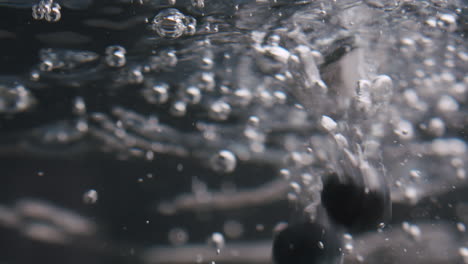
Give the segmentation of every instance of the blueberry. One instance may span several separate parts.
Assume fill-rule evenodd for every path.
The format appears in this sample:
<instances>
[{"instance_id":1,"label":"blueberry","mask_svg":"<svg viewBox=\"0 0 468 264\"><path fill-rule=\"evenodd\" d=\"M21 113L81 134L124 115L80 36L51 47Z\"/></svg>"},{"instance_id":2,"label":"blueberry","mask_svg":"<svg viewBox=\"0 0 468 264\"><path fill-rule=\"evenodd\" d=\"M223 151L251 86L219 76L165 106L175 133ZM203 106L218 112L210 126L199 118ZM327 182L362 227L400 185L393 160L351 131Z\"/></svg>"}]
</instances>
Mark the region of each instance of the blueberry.
<instances>
[{"instance_id":1,"label":"blueberry","mask_svg":"<svg viewBox=\"0 0 468 264\"><path fill-rule=\"evenodd\" d=\"M339 232L335 232L320 224L316 223L305 222L286 227L275 236L273 244L273 259L275 264L329 264L340 263L342 255L340 249L342 243L340 237Z\"/></svg>"},{"instance_id":2,"label":"blueberry","mask_svg":"<svg viewBox=\"0 0 468 264\"><path fill-rule=\"evenodd\" d=\"M351 231L358 232L374 230L378 228L379 224L384 223L391 217L391 204L390 193L388 185L383 180L378 184L371 187L367 186L362 179L357 179L346 175L339 177L336 173L332 173L325 178L321 197L322 203L331 219L336 223L340 224Z\"/></svg>"}]
</instances>

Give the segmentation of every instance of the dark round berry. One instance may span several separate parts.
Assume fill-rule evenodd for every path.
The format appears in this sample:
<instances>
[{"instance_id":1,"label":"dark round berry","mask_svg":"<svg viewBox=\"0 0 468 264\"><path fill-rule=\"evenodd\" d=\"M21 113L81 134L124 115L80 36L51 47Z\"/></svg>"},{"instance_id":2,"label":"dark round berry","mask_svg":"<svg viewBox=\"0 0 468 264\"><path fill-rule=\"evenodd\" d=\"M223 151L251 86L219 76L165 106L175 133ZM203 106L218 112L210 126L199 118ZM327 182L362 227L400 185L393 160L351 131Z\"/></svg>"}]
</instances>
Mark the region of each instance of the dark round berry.
<instances>
[{"instance_id":1,"label":"dark round berry","mask_svg":"<svg viewBox=\"0 0 468 264\"><path fill-rule=\"evenodd\" d=\"M287 227L278 233L274 238L272 255L275 264L334 264L340 262L342 255L340 249L341 245L341 241L339 233L329 229L320 224L307 222L293 225Z\"/></svg>"},{"instance_id":2,"label":"dark round berry","mask_svg":"<svg viewBox=\"0 0 468 264\"><path fill-rule=\"evenodd\" d=\"M342 225L351 231L357 232L373 230L378 228L379 224L387 222L391 216L391 204L390 193L388 185L383 181L378 186L370 187L366 186L362 181L358 182L358 180L347 176L342 178L335 174L332 174L325 178L322 194L322 203L331 219L335 222Z\"/></svg>"}]
</instances>

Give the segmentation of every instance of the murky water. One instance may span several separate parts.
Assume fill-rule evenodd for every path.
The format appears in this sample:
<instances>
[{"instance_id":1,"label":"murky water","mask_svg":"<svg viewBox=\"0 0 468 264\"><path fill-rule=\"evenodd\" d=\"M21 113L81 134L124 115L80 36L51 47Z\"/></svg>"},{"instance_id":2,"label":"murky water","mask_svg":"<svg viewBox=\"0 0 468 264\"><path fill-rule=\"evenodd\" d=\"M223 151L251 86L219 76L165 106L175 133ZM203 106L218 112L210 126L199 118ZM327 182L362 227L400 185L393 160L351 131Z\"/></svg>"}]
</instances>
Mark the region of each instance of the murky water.
<instances>
[{"instance_id":1,"label":"murky water","mask_svg":"<svg viewBox=\"0 0 468 264\"><path fill-rule=\"evenodd\" d=\"M2 176L0 195L0 263L60 262L65 263L460 263L468 263L468 243L465 224L468 220L467 169L468 86L467 1L458 0L339 0L335 1L263 0L121 0L110 1L76 0L0 0L0 164Z\"/></svg>"}]
</instances>

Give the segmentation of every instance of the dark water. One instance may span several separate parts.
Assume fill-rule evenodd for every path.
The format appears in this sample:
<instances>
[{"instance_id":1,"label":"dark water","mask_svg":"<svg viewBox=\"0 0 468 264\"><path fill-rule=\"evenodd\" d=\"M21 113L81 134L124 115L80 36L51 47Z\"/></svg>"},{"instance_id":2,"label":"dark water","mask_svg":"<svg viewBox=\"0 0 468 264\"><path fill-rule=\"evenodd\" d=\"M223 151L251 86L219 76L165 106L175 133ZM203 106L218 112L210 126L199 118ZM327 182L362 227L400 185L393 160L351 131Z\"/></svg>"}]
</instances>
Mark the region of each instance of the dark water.
<instances>
[{"instance_id":1,"label":"dark water","mask_svg":"<svg viewBox=\"0 0 468 264\"><path fill-rule=\"evenodd\" d=\"M468 61L466 1L373 1L214 0L196 1L137 0L103 1L0 1L0 239L0 263L271 263L272 240L279 223L319 222L339 238L340 246L337 263L468 263L468 249L465 224L468 219L466 194ZM356 182L369 193L379 193L385 202L358 207L347 216L363 220L348 226L333 218L333 213L325 209L320 197L324 185L334 172L343 182ZM357 197L336 191L339 214L353 208L347 202ZM392 210L392 217L373 221L373 213Z\"/></svg>"}]
</instances>

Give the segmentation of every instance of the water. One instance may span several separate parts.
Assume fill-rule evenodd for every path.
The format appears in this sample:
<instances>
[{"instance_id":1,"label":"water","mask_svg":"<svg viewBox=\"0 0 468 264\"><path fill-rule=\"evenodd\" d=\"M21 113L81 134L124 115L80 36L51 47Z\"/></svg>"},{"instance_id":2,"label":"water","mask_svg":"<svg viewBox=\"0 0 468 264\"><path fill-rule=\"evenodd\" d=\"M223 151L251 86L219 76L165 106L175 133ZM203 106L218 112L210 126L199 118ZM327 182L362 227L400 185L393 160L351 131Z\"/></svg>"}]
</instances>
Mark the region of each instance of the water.
<instances>
[{"instance_id":1,"label":"water","mask_svg":"<svg viewBox=\"0 0 468 264\"><path fill-rule=\"evenodd\" d=\"M0 1L0 163L3 174L0 195L1 263L52 262L135 263L272 263L272 240L284 222L326 222L334 236L341 237L342 263L429 263L468 263L465 225L468 220L466 192L468 51L467 39L467 1L458 0L340 1L248 0L156 0L80 1L75 0ZM324 216L322 194L330 175L351 179L368 192L392 198L392 218L363 233L355 225L348 230ZM360 209L352 213L369 221L371 209ZM313 246L326 252L331 246L320 239ZM389 209L385 200L375 211ZM345 197L338 207L350 200Z\"/></svg>"}]
</instances>

